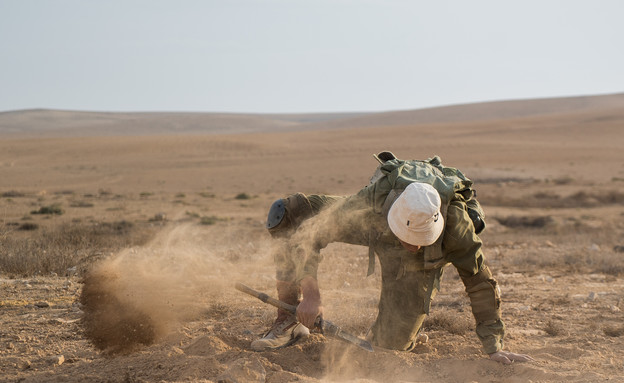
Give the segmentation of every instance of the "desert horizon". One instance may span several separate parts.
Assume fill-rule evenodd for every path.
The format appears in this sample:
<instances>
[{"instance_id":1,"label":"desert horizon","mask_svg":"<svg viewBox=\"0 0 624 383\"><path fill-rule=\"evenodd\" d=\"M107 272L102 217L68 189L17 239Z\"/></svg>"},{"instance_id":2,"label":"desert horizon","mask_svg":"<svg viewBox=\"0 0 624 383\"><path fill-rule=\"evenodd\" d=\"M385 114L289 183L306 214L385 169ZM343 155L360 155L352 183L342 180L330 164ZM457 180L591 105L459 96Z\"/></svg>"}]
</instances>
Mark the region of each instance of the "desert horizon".
<instances>
[{"instance_id":1,"label":"desert horizon","mask_svg":"<svg viewBox=\"0 0 624 383\"><path fill-rule=\"evenodd\" d=\"M503 101L375 113L259 114L145 112L129 113L28 110L0 112L0 354L1 380L32 382L98 381L379 382L563 381L578 382L624 381L622 316L624 227L624 93L606 95ZM448 266L425 327L430 342L408 353L377 349L370 355L317 332L288 348L261 352L250 351L249 344L272 324L274 309L233 289L236 280L275 296L272 241L264 227L268 208L274 200L296 192L349 195L367 184L377 165L373 155L386 149L402 159L424 159L439 155L444 165L459 168L474 182L489 225L482 236L486 259L503 292L503 318L507 327L506 348L534 356L536 362L503 366L488 360L480 349L467 297L453 267ZM327 318L360 337L375 319L380 285L380 271L366 279L367 247L333 243L324 250L319 279ZM84 314L98 296L107 296L110 312L123 311L94 321ZM142 337L130 338L122 331L126 323L153 330ZM94 337L93 323L109 331ZM101 278L84 280L90 271Z\"/></svg>"}]
</instances>

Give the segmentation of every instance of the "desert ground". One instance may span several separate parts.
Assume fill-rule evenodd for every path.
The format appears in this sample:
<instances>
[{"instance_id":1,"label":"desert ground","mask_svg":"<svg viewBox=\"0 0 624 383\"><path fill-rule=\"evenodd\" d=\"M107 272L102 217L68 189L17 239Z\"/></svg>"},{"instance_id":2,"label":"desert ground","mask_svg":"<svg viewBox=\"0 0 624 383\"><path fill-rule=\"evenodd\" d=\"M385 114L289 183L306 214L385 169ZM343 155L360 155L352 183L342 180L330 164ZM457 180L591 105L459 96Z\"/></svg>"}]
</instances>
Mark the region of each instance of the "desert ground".
<instances>
[{"instance_id":1,"label":"desert ground","mask_svg":"<svg viewBox=\"0 0 624 383\"><path fill-rule=\"evenodd\" d=\"M38 110L0 112L0 382L513 382L624 382L624 120L624 95L619 95L477 104L417 111L326 115L228 115L169 113L94 113ZM237 281L276 297L272 254L275 243L265 229L266 212L274 200L295 192L349 195L367 184L377 165L372 154L388 149L401 159L424 159L439 154L445 165L459 168L473 181L486 214L487 228L481 236L487 262L501 286L507 350L531 355L536 361L503 366L487 359L476 336L469 301L456 271L448 265L424 329L430 341L407 353L376 348L372 354L317 332L288 348L254 353L248 345L271 325L276 309L234 289ZM371 277L366 277L368 248L336 243L324 248L319 278L326 318L356 336L363 336L375 318L380 284L379 266Z\"/></svg>"}]
</instances>

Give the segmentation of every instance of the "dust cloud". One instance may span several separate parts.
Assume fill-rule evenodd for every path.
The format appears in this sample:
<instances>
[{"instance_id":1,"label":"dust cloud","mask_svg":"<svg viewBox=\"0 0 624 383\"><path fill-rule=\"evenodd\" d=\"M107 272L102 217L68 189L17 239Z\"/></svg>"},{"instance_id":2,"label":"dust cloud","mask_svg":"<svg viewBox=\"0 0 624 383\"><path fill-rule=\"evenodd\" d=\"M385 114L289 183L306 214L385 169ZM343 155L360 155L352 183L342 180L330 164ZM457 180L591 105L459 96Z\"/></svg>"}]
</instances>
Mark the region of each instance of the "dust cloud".
<instances>
[{"instance_id":1,"label":"dust cloud","mask_svg":"<svg viewBox=\"0 0 624 383\"><path fill-rule=\"evenodd\" d=\"M251 250L242 248L240 238L236 240L226 232L207 236L205 229L189 224L182 225L166 228L149 244L143 247L127 249L95 264L83 278L84 284L80 298L84 313L82 323L85 336L99 349L109 353L127 353L135 350L142 345L150 345L160 340L183 322L197 317L208 310L210 301L227 289L231 289L233 281L245 275L245 270L231 261L242 253L248 254L255 252L255 258L265 259L257 252L256 246Z\"/></svg>"},{"instance_id":2,"label":"dust cloud","mask_svg":"<svg viewBox=\"0 0 624 383\"><path fill-rule=\"evenodd\" d=\"M320 251L332 242L341 242L368 246L368 237L372 229L379 233L384 231L385 219L367 206L362 198L347 198L339 197L336 201L322 210L316 215L303 222L299 228L286 242L283 246L289 249L291 266L297 269L298 274L302 273L306 263L318 263L322 258Z\"/></svg>"}]
</instances>

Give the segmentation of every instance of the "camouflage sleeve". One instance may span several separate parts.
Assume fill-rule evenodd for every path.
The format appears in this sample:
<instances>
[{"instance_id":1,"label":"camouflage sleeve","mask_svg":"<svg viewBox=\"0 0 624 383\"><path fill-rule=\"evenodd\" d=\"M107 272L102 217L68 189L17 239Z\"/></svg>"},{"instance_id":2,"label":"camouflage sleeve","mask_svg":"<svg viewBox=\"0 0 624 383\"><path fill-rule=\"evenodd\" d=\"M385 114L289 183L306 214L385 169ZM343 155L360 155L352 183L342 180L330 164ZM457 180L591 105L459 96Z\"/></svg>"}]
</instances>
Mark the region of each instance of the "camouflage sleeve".
<instances>
[{"instance_id":1,"label":"camouflage sleeve","mask_svg":"<svg viewBox=\"0 0 624 383\"><path fill-rule=\"evenodd\" d=\"M330 206L336 202L343 200L347 197L344 196L322 195L311 194L313 195L306 195L312 207L313 213L317 214L325 208Z\"/></svg>"},{"instance_id":2,"label":"camouflage sleeve","mask_svg":"<svg viewBox=\"0 0 624 383\"><path fill-rule=\"evenodd\" d=\"M498 285L485 264L482 249L482 242L475 233L473 224L468 215L464 202L455 201L448 207L446 227L443 245L446 259L455 266L466 288L467 293L470 299L472 309L476 324L476 332L483 345L485 352L489 354L502 349L505 327L500 314L500 295Z\"/></svg>"},{"instance_id":3,"label":"camouflage sleeve","mask_svg":"<svg viewBox=\"0 0 624 383\"><path fill-rule=\"evenodd\" d=\"M465 203L458 201L453 201L448 208L443 243L443 249L446 259L456 267L461 277L469 277L477 273L482 267L484 263L484 257L481 249L482 243L479 237L475 234L473 225L468 215Z\"/></svg>"},{"instance_id":4,"label":"camouflage sleeve","mask_svg":"<svg viewBox=\"0 0 624 383\"><path fill-rule=\"evenodd\" d=\"M319 213L304 222L291 239L293 246L297 248L300 268L298 272L297 281L307 276L317 277L318 266L322 259L320 251L332 242L341 242L360 245L367 245L370 232L370 227L374 213L371 208L367 208L364 200L358 195L343 197L316 195L307 196L315 210L319 206Z\"/></svg>"}]
</instances>

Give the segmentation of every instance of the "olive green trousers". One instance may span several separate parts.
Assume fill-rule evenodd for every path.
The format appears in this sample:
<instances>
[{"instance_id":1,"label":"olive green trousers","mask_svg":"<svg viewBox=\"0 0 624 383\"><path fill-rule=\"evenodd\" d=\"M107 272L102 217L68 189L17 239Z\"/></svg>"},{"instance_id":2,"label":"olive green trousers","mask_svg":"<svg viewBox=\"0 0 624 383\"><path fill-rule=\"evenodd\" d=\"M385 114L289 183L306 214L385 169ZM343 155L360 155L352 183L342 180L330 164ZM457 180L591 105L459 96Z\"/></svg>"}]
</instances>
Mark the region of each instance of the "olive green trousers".
<instances>
[{"instance_id":1,"label":"olive green trousers","mask_svg":"<svg viewBox=\"0 0 624 383\"><path fill-rule=\"evenodd\" d=\"M439 289L439 283L442 273L442 268L430 270L405 271L400 257L379 255L382 274L382 284L378 315L369 335L373 344L384 348L398 350L411 350L415 345L415 339L421 329L424 320L429 311L430 305L432 300Z\"/></svg>"}]
</instances>

